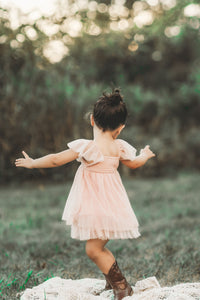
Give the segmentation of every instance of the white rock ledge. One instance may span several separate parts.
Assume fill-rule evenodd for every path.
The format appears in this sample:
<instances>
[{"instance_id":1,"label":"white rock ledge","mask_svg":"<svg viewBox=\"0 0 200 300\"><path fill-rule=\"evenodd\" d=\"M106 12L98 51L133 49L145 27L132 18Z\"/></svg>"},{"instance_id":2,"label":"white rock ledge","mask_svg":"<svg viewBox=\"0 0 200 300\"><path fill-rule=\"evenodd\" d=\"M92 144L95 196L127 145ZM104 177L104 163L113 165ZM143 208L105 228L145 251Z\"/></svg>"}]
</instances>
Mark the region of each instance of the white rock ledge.
<instances>
[{"instance_id":1,"label":"white rock ledge","mask_svg":"<svg viewBox=\"0 0 200 300\"><path fill-rule=\"evenodd\" d=\"M20 299L23 300L99 300L114 299L112 290L103 292L98 295L95 294L99 293L104 288L105 284L105 280L93 279L88 278L79 280L63 279L59 277L54 277L37 286L36 286L31 289L27 289L23 292L17 296L21 295ZM200 300L200 282L194 283L187 283L181 284L171 287L160 287L160 285L155 277L150 277L137 282L134 287L133 285L134 295L129 297L123 298L129 300Z\"/></svg>"}]
</instances>

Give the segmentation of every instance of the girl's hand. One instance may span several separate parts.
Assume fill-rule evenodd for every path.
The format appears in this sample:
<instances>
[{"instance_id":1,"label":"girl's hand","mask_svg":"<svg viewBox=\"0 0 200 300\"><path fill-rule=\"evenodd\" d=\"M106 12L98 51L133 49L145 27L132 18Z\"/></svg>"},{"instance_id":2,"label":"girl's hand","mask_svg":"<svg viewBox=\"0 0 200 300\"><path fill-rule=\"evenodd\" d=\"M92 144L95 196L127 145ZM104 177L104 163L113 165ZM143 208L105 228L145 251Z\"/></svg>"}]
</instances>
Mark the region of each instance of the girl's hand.
<instances>
[{"instance_id":1,"label":"girl's hand","mask_svg":"<svg viewBox=\"0 0 200 300\"><path fill-rule=\"evenodd\" d=\"M28 156L28 154L24 151L22 151L22 155L23 154L25 158L16 159L15 163L16 167L20 167L29 168L29 169L33 168L33 162L34 160Z\"/></svg>"},{"instance_id":2,"label":"girl's hand","mask_svg":"<svg viewBox=\"0 0 200 300\"><path fill-rule=\"evenodd\" d=\"M153 157L155 157L155 154L148 148L151 146L147 145L146 144L145 148L141 149L140 154L146 156L148 160L149 159Z\"/></svg>"}]
</instances>

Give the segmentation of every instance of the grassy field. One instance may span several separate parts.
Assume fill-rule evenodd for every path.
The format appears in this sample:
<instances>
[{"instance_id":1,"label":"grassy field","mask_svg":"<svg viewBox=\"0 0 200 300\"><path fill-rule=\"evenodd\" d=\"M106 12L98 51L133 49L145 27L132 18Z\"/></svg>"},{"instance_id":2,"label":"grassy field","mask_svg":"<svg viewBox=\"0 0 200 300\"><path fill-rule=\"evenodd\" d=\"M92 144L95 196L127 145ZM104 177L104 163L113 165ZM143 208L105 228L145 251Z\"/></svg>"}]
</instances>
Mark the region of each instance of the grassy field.
<instances>
[{"instance_id":1,"label":"grassy field","mask_svg":"<svg viewBox=\"0 0 200 300\"><path fill-rule=\"evenodd\" d=\"M0 205L0 288L2 299L16 299L16 293L28 287L32 287L52 277L57 276L74 279L88 277L105 279L97 268L87 257L84 250L85 242L70 239L70 231L60 219L63 211L66 199L71 183L64 185L41 185L31 185L26 184L22 186L1 188ZM173 178L140 179L130 178L123 181L140 224L141 237L136 240L124 240L110 241L107 246L114 254L129 281L133 284L138 280L151 276L156 276L161 285L173 285L177 283L198 281L200 274L200 224L199 220L200 202L200 173L182 173Z\"/></svg>"}]
</instances>

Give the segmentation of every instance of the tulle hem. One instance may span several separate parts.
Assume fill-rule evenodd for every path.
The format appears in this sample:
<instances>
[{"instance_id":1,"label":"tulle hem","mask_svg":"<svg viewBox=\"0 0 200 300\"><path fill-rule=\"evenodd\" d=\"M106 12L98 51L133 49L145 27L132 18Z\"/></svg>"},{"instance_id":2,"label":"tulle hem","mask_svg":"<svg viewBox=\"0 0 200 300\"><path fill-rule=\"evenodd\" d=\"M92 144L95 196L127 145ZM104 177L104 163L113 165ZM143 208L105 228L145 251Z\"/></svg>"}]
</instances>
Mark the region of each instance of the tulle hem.
<instances>
[{"instance_id":1,"label":"tulle hem","mask_svg":"<svg viewBox=\"0 0 200 300\"><path fill-rule=\"evenodd\" d=\"M99 239L103 240L118 239L134 239L138 238L141 234L139 232L138 228L136 228L129 230L120 231L116 231L101 229L95 230L97 229L92 229L82 228L75 225L71 225L71 238L80 240Z\"/></svg>"},{"instance_id":2,"label":"tulle hem","mask_svg":"<svg viewBox=\"0 0 200 300\"><path fill-rule=\"evenodd\" d=\"M62 220L65 221L66 225L70 225L80 231L86 232L90 231L91 232L95 230L95 232L101 232L102 230L106 232L131 232L131 231L135 232L136 229L138 229L139 225L136 217L133 211L130 212L126 213L126 215L122 214L122 215L115 216L117 215L111 215L111 211L106 217L106 215L102 215L78 214L80 215L76 214L73 215L68 212L67 213L63 215Z\"/></svg>"}]
</instances>

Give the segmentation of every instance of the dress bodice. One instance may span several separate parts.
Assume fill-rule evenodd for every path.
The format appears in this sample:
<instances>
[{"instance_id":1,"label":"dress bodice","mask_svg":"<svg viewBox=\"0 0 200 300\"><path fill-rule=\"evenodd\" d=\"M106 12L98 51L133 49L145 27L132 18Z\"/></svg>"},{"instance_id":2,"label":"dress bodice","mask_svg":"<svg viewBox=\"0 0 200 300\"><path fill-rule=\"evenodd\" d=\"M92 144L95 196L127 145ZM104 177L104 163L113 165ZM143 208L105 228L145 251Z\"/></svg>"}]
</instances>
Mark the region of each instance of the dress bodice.
<instances>
[{"instance_id":1,"label":"dress bodice","mask_svg":"<svg viewBox=\"0 0 200 300\"><path fill-rule=\"evenodd\" d=\"M77 161L81 162L83 167L90 171L99 172L112 172L117 169L119 164L119 160L134 160L136 156L136 149L128 143L125 141L121 139L117 139L116 142L116 148L117 146L119 152L119 156L107 156L103 155L103 154L94 140L79 139L68 143L68 147L72 149L74 151L78 153L78 156Z\"/></svg>"},{"instance_id":2,"label":"dress bodice","mask_svg":"<svg viewBox=\"0 0 200 300\"><path fill-rule=\"evenodd\" d=\"M105 156L104 155L104 160L98 163L94 164L91 165L86 163L82 163L82 167L88 171L93 172L108 173L112 173L116 171L119 165L119 157Z\"/></svg>"}]
</instances>

